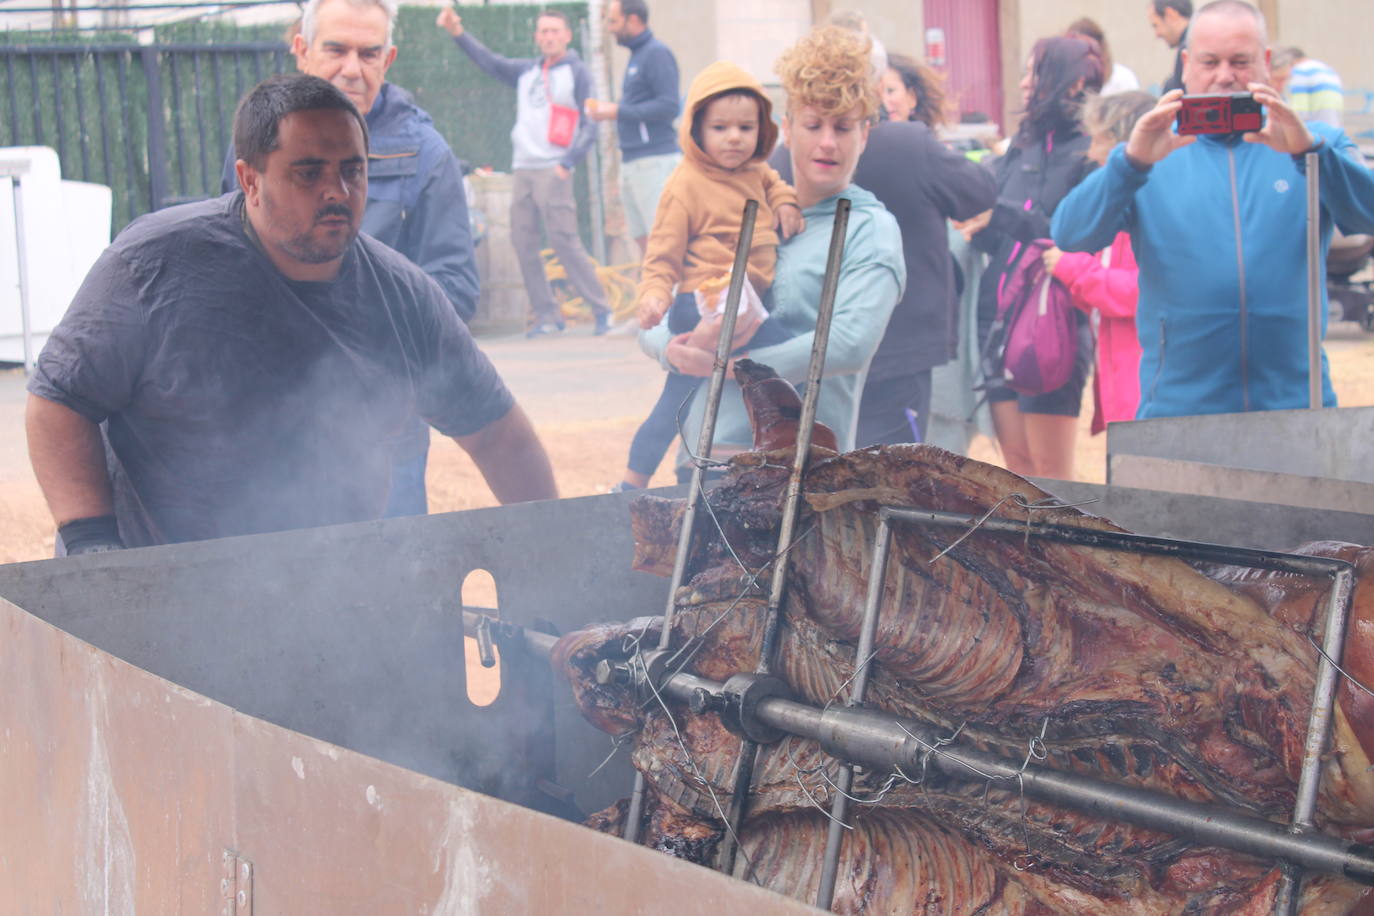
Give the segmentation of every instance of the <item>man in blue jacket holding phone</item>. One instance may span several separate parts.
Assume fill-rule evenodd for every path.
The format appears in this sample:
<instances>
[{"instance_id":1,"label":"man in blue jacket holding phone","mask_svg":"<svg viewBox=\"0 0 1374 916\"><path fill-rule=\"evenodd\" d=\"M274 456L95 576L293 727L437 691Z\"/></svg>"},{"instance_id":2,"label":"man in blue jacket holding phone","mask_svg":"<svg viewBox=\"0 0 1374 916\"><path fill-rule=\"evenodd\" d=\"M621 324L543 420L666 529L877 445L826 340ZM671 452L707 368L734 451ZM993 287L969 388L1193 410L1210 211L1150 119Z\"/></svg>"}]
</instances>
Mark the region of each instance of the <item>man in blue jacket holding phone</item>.
<instances>
[{"instance_id":1,"label":"man in blue jacket holding phone","mask_svg":"<svg viewBox=\"0 0 1374 916\"><path fill-rule=\"evenodd\" d=\"M1248 133L1181 136L1172 128L1184 93L1172 90L1137 124L1128 142L1115 148L1104 167L1088 177L1062 201L1052 220L1053 239L1065 251L1096 251L1107 247L1118 232L1128 230L1140 269L1137 327L1142 349L1140 418L1307 407L1308 403L1307 298L1305 247L1305 153L1319 153L1323 266L1334 223L1347 233L1374 233L1374 178L1352 141L1338 129L1317 123L1305 124L1267 83L1269 54L1264 16L1242 0L1216 0L1194 16L1184 56L1184 84L1189 94L1250 92L1264 107L1264 127ZM1323 405L1337 404L1322 355Z\"/></svg>"}]
</instances>

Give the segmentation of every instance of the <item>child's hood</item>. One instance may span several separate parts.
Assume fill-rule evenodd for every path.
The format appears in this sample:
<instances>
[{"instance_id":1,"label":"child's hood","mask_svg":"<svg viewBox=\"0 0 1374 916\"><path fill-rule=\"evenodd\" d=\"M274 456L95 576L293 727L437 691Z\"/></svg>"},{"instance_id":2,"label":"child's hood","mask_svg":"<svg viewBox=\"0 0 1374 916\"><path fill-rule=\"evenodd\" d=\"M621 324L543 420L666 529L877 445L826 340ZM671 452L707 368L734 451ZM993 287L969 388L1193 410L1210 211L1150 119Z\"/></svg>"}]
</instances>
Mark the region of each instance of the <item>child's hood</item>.
<instances>
[{"instance_id":1,"label":"child's hood","mask_svg":"<svg viewBox=\"0 0 1374 916\"><path fill-rule=\"evenodd\" d=\"M698 109L712 96L730 90L746 90L758 96L759 106L761 147L765 153L759 160L766 159L776 144L779 131L772 119L771 103L761 83L736 64L726 61L717 61L700 72L689 86L684 115L680 120L680 144L686 155L699 165L717 168L692 137L692 128Z\"/></svg>"}]
</instances>

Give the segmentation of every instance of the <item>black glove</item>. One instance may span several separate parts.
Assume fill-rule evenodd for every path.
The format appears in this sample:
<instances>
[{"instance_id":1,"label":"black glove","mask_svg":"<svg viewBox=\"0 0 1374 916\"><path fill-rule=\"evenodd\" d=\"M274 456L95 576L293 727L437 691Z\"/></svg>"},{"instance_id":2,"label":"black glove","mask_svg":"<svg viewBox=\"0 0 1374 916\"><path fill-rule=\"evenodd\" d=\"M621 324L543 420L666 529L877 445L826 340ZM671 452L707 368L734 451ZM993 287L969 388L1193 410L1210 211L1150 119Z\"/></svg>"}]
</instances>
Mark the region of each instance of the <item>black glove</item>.
<instances>
[{"instance_id":1,"label":"black glove","mask_svg":"<svg viewBox=\"0 0 1374 916\"><path fill-rule=\"evenodd\" d=\"M120 537L116 518L113 514L97 517L72 520L58 527L58 531L68 556L119 550L125 547Z\"/></svg>"}]
</instances>

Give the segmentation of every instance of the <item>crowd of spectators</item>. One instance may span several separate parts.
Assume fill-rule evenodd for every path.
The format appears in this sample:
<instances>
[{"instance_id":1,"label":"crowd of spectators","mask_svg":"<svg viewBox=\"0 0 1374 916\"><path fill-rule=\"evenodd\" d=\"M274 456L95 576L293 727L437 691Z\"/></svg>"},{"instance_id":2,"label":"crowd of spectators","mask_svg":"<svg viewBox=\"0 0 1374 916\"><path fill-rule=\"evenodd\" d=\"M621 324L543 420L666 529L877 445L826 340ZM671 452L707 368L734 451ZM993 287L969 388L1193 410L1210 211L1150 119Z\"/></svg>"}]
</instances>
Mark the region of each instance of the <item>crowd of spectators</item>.
<instances>
[{"instance_id":1,"label":"crowd of spectators","mask_svg":"<svg viewBox=\"0 0 1374 916\"><path fill-rule=\"evenodd\" d=\"M1031 476L1071 478L1083 397L1091 379L1093 432L1128 419L1306 406L1306 298L1302 286L1303 155L1317 151L1322 167L1322 251L1337 224L1345 233L1374 230L1374 182L1353 144L1339 129L1340 81L1329 68L1294 49L1282 49L1271 73L1266 22L1257 8L1240 0L1216 0L1195 11L1190 0L1152 0L1145 10L1154 33L1178 53L1158 96L1140 91L1140 77L1113 57L1100 25L1084 17L1036 43L1024 65L1017 128L992 155L958 153L945 125L961 116L939 73L897 49L889 52L856 12L836 11L827 28L845 30L867 49L881 116L865 128L852 179L895 217L901 234L906 279L876 348L852 371L858 398L835 430L857 446L922 441L939 420L933 405L960 401L935 385L961 384L961 373L934 373L940 365L980 353L971 387L982 395L1003 460L1010 469ZM1072 306L1067 380L1045 390L1014 381L999 360L1025 263L1033 255ZM1180 137L1173 126L1185 91L1189 94L1250 92L1265 108L1259 131ZM701 375L664 356L664 330L645 331L645 347L671 373ZM794 150L784 143L770 161L784 181L797 181ZM643 485L648 476L631 468L620 487ZM679 316L674 342L686 342L687 320ZM743 348L767 363L769 347ZM961 296L975 305L961 321ZM1323 403L1336 403L1327 379ZM777 253L780 265L788 260L785 240ZM839 319L832 334L849 330Z\"/></svg>"},{"instance_id":2,"label":"crowd of spectators","mask_svg":"<svg viewBox=\"0 0 1374 916\"><path fill-rule=\"evenodd\" d=\"M1309 153L1319 159L1322 254L1334 230L1374 233L1374 177L1340 127L1340 78L1295 47L1271 54L1264 15L1244 0L1150 0L1149 24L1179 54L1160 97L1138 91L1139 77L1112 57L1100 26L1086 18L1036 42L1025 62L1015 131L994 151L954 143L960 103L937 70L882 43L859 14L840 10L786 51L775 65L785 100L776 118L765 87L737 66L720 61L696 76L682 107L676 58L652 30L645 0L610 0L605 27L631 53L618 102L595 98L564 12L538 14L531 58L507 58L484 47L449 7L435 21L485 74L514 86L511 234L531 309L531 338L564 330L538 248L546 236L602 334L611 327L606 295L578 236L570 176L582 164L600 123L613 123L620 152L621 198L644 259L637 298L641 348L668 373L662 398L637 438L620 489L645 486L675 433L700 428L704 404L692 395L713 366L726 284L746 199L763 203L748 256L747 301L730 347L801 385L809 365L833 216L843 198L851 207L818 413L842 448L924 441L949 395L982 392L1005 463L1023 475L1071 478L1079 409L1091 378L1095 430L1124 419L1306 406L1303 167ZM59 548L77 552L425 512L424 473L429 424L458 439L504 501L557 493L539 438L467 331L479 292L458 161L426 113L385 75L395 58L393 0L310 0L291 42L299 76L268 79L240 103L219 199L152 214L128 227L99 261L42 354L30 386L29 437L36 472L60 529ZM1032 390L997 359L1028 267L1040 268L1070 303L1066 380ZM1260 129L1195 137L1174 130L1184 95L1250 93L1265 111ZM751 444L744 404L729 382L716 426L717 457ZM981 350L980 377L952 393L962 374L935 371ZM1323 404L1336 403L1323 360Z\"/></svg>"}]
</instances>

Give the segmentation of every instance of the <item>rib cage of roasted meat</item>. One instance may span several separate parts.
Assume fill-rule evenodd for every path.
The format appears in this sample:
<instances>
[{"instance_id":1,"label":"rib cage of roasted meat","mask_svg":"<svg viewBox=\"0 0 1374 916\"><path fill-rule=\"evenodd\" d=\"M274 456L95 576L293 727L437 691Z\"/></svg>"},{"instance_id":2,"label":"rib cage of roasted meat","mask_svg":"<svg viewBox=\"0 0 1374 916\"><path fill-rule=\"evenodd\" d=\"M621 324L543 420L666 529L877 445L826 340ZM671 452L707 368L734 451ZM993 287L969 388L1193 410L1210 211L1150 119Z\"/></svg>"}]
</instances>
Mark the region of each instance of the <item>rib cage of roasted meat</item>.
<instances>
[{"instance_id":1,"label":"rib cage of roasted meat","mask_svg":"<svg viewBox=\"0 0 1374 916\"><path fill-rule=\"evenodd\" d=\"M866 705L925 723L953 740L1045 766L1285 820L1293 807L1318 655L1326 581L981 532L898 523L885 581ZM1222 850L1191 848L1173 837L1030 801L1010 781L954 782L929 772L860 774L833 909L847 913L1258 913L1271 911L1278 876L1271 864ZM888 446L842 454L815 448L804 484L805 505L792 549L777 670L802 700L821 705L842 698L853 672L879 506L902 506L1120 531L1075 507L1053 506L1048 494L1007 471L927 446ZM598 685L590 674L596 662L656 644L661 618L594 626L561 639L554 656L587 719L607 732L634 735L632 758L650 791L641 841L678 856L708 864L720 839L740 742L711 715L694 715L669 699L643 704L626 688ZM712 520L698 526L674 617L672 646L700 639L684 669L718 681L757 665L790 452L784 449L740 454L710 498ZM741 871L754 882L805 900L815 900L836 762L810 741L789 739L761 749L741 841ZM1324 760L1317 824L1325 831L1367 841L1374 823L1374 699L1343 681L1337 698L1330 751ZM1363 682L1374 678L1374 549L1320 542L1302 551L1351 561L1358 572L1343 668ZM631 509L638 568L670 574L682 503L643 495ZM1304 883L1303 912L1342 913L1363 910L1366 889L1340 878L1318 877ZM593 826L620 831L624 805L593 817ZM745 384L745 398L775 396Z\"/></svg>"}]
</instances>

